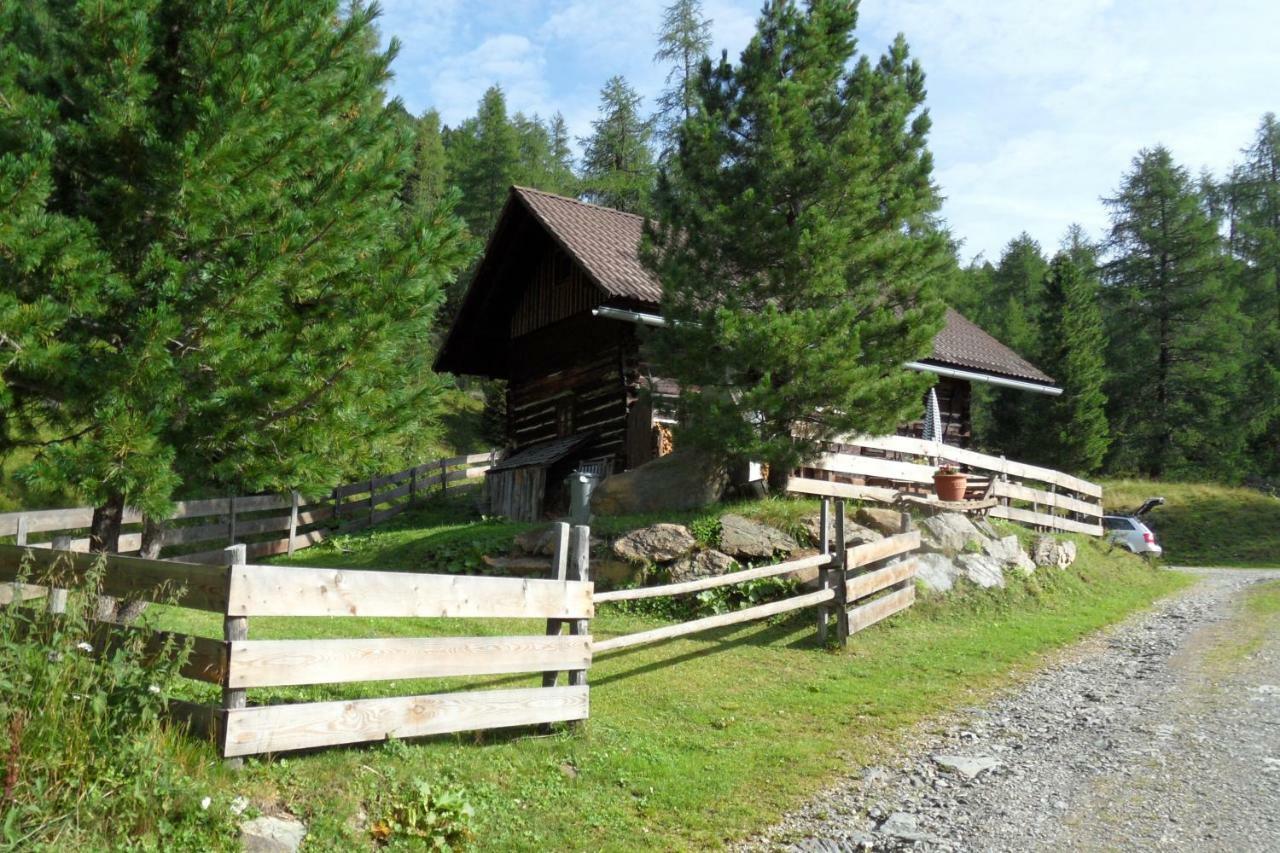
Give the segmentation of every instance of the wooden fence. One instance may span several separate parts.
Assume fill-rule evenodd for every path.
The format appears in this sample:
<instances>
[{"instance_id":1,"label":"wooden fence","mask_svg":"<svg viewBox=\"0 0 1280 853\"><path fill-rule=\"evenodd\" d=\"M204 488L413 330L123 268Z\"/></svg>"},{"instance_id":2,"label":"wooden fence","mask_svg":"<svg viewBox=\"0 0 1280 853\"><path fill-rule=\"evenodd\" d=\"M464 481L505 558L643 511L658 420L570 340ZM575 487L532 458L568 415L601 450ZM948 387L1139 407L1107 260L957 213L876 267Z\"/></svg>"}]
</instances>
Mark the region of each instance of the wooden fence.
<instances>
[{"instance_id":1,"label":"wooden fence","mask_svg":"<svg viewBox=\"0 0 1280 853\"><path fill-rule=\"evenodd\" d=\"M223 688L219 706L173 702L175 713L195 726L216 733L219 751L225 758L460 731L586 719L589 707L585 671L591 662L591 638L585 626L593 614L592 586L586 579L526 579L309 568L246 564L244 544L227 548L226 565L216 566L107 555L100 592L113 597L148 600L162 591L175 592L177 605L221 614L225 623L222 639L155 632L148 645L160 649L168 642L191 647L183 675ZM252 619L267 616L530 618L573 623L573 633L526 636L251 640ZM570 671L570 685L510 689L498 689L293 704L249 705L248 690L262 687L521 673L553 673ZM27 600L49 594L52 609L61 589L81 584L100 556L60 549L0 545L0 581L10 582L11 596ZM104 624L107 631L126 632L146 629ZM13 585L25 570L34 584Z\"/></svg>"},{"instance_id":2,"label":"wooden fence","mask_svg":"<svg viewBox=\"0 0 1280 853\"><path fill-rule=\"evenodd\" d=\"M839 496L894 504L932 490L934 470L943 462L968 468L977 498L989 500L988 514L1036 527L1102 536L1102 488L1098 485L1061 472L935 442L900 436L847 437L834 444L831 451L803 468L800 476L791 479L788 489L793 492L826 496Z\"/></svg>"},{"instance_id":3,"label":"wooden fence","mask_svg":"<svg viewBox=\"0 0 1280 853\"><path fill-rule=\"evenodd\" d=\"M831 617L835 616L837 641L844 646L850 635L913 604L916 561L899 559L920 547L917 531L889 537L879 542L849 547L846 539L845 500L834 499L834 538L822 535L824 553L721 575L652 587L608 591L595 594L595 602L621 601L688 594L758 579L818 570L818 589L777 601L596 642L593 649L596 654L642 645L812 607L817 608L818 641L826 643ZM823 531L831 530L832 501L823 500L820 525Z\"/></svg>"},{"instance_id":4,"label":"wooden fence","mask_svg":"<svg viewBox=\"0 0 1280 853\"><path fill-rule=\"evenodd\" d=\"M498 457L496 451L437 460L392 474L337 487L328 495L308 499L299 494L241 496L177 502L171 515L159 524L147 524L138 510L126 509L119 548L121 554L136 554L142 551L186 562L221 564L225 559L225 546L246 543L248 559L291 553L322 541L336 529L353 531L395 516L420 498L447 489L449 485L483 475ZM13 536L16 544L40 548L51 547L54 536L70 535L70 551L88 552L90 544L88 533L94 510L90 507L0 513L0 537Z\"/></svg>"}]
</instances>

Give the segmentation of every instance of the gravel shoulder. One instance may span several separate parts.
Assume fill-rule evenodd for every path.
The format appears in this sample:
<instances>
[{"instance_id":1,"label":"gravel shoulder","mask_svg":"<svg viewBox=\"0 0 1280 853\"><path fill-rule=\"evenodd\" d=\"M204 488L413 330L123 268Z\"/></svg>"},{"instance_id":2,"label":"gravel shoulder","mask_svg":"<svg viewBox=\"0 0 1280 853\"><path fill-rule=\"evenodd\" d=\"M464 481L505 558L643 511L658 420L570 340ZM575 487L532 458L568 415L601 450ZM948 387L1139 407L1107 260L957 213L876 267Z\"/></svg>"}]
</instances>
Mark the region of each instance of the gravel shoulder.
<instances>
[{"instance_id":1,"label":"gravel shoulder","mask_svg":"<svg viewBox=\"0 0 1280 853\"><path fill-rule=\"evenodd\" d=\"M909 736L893 761L843 781L740 847L745 850L839 851L916 849L946 851L1102 850L1106 849L1280 851L1280 617L1247 612L1244 602L1260 583L1280 580L1280 570L1189 570L1201 576L1200 582L1152 608L1067 650L1031 679L983 707L967 709L938 725Z\"/></svg>"}]
</instances>

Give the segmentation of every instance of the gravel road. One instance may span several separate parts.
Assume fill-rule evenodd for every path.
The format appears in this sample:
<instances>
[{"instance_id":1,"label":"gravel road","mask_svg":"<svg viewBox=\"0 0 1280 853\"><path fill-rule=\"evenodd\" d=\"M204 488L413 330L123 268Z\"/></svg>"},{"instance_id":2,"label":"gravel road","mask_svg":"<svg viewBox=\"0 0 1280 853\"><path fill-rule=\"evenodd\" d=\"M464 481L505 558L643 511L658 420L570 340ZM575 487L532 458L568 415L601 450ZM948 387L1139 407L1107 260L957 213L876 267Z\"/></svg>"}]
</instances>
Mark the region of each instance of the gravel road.
<instances>
[{"instance_id":1,"label":"gravel road","mask_svg":"<svg viewBox=\"0 0 1280 853\"><path fill-rule=\"evenodd\" d=\"M1260 581L1280 579L1280 570L1192 570L1202 581L1148 611L1076 645L1028 681L984 707L969 709L912 736L894 761L843 781L741 848L746 850L849 851L859 850L1012 851L1039 850L1179 850L1280 851L1280 619L1247 613L1244 601Z\"/></svg>"}]
</instances>

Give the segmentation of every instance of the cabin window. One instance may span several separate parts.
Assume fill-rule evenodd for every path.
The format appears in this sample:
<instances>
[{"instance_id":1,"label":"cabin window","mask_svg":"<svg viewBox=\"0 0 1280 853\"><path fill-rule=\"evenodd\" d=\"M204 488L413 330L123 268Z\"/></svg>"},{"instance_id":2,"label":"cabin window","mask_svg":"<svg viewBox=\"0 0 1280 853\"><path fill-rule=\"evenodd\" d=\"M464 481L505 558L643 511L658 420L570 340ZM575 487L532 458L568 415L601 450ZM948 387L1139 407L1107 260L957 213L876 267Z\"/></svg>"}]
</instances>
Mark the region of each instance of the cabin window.
<instances>
[{"instance_id":1,"label":"cabin window","mask_svg":"<svg viewBox=\"0 0 1280 853\"><path fill-rule=\"evenodd\" d=\"M573 434L573 399L569 397L559 400L556 404L556 425L558 437L567 437Z\"/></svg>"}]
</instances>

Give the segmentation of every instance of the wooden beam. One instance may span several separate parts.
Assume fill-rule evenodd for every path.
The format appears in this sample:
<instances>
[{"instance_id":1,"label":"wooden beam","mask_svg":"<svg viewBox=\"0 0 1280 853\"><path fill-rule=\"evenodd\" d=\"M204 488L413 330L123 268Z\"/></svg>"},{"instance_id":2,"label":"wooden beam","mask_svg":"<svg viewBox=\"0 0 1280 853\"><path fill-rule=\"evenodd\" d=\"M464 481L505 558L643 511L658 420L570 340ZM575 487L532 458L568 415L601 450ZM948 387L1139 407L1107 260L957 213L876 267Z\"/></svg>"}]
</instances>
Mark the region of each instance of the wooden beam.
<instances>
[{"instance_id":1,"label":"wooden beam","mask_svg":"<svg viewBox=\"0 0 1280 853\"><path fill-rule=\"evenodd\" d=\"M878 541L858 545L848 549L847 564L849 568L857 568L915 550L919 548L921 540L919 531L911 531L888 537Z\"/></svg>"},{"instance_id":2,"label":"wooden beam","mask_svg":"<svg viewBox=\"0 0 1280 853\"><path fill-rule=\"evenodd\" d=\"M910 606L915 601L915 587L912 585L848 610L848 615L851 633L856 633Z\"/></svg>"},{"instance_id":3,"label":"wooden beam","mask_svg":"<svg viewBox=\"0 0 1280 853\"><path fill-rule=\"evenodd\" d=\"M591 659L590 638L585 636L551 635L496 637L396 638L309 640L253 640L231 643L227 685L238 688L519 673L559 670L586 669Z\"/></svg>"},{"instance_id":4,"label":"wooden beam","mask_svg":"<svg viewBox=\"0 0 1280 853\"><path fill-rule=\"evenodd\" d=\"M820 604L832 600L836 592L830 588L811 593L728 613L715 615L687 622L614 638L593 644L593 654L597 655L601 653L674 638L711 629L755 620Z\"/></svg>"},{"instance_id":5,"label":"wooden beam","mask_svg":"<svg viewBox=\"0 0 1280 853\"><path fill-rule=\"evenodd\" d=\"M590 583L547 580L259 565L248 565L232 569L228 612L234 615L263 616L491 617L498 618L587 618L593 615Z\"/></svg>"},{"instance_id":6,"label":"wooden beam","mask_svg":"<svg viewBox=\"0 0 1280 853\"><path fill-rule=\"evenodd\" d=\"M1100 504L1087 502L1052 492L1030 488L1017 483L997 479L991 484L994 496L1035 503L1100 518L1103 514Z\"/></svg>"},{"instance_id":7,"label":"wooden beam","mask_svg":"<svg viewBox=\"0 0 1280 853\"><path fill-rule=\"evenodd\" d=\"M246 617L231 615L229 611L224 617L224 640L230 645L248 640L248 621ZM227 714L247 707L247 691L223 684L221 709ZM247 562L246 547L242 544L229 546L226 550L227 563L233 573ZM223 741L221 745L224 758L228 758L228 765L238 768L242 762L237 758L229 758L225 737L225 727L222 733Z\"/></svg>"},{"instance_id":8,"label":"wooden beam","mask_svg":"<svg viewBox=\"0 0 1280 853\"><path fill-rule=\"evenodd\" d=\"M990 516L1036 525L1051 527L1067 532L1075 532L1098 536L1102 536L1104 531L1101 525L1097 523L1091 524L1072 520L1057 516L1001 505L988 510Z\"/></svg>"},{"instance_id":9,"label":"wooden beam","mask_svg":"<svg viewBox=\"0 0 1280 853\"><path fill-rule=\"evenodd\" d=\"M791 493L857 500L870 500L886 503L893 503L901 492L891 488L846 484L804 478L790 477L787 484L787 491Z\"/></svg>"},{"instance_id":10,"label":"wooden beam","mask_svg":"<svg viewBox=\"0 0 1280 853\"><path fill-rule=\"evenodd\" d=\"M104 560L106 568L102 580L102 594L118 598L139 598L164 588L173 593L182 586L186 589L175 601L182 606L223 612L227 601L227 569L223 567L208 567L162 560L153 560L115 555L87 554L36 548L23 548L11 545L0 545L0 581L15 580L28 554L33 578L56 577L58 586L68 587L80 584L99 559Z\"/></svg>"},{"instance_id":11,"label":"wooden beam","mask_svg":"<svg viewBox=\"0 0 1280 853\"><path fill-rule=\"evenodd\" d=\"M231 757L398 738L408 738L470 730L534 725L587 718L589 710L588 688L566 687L505 689L418 696L263 706L235 710L227 712L224 756Z\"/></svg>"},{"instance_id":12,"label":"wooden beam","mask_svg":"<svg viewBox=\"0 0 1280 853\"><path fill-rule=\"evenodd\" d=\"M894 585L914 578L919 565L914 558L897 563L850 578L846 585L846 601L853 602Z\"/></svg>"},{"instance_id":13,"label":"wooden beam","mask_svg":"<svg viewBox=\"0 0 1280 853\"><path fill-rule=\"evenodd\" d=\"M593 594L595 603L649 598L685 594L761 578L772 577L830 564L833 556L820 554L772 565L743 570L722 575L660 586L613 590Z\"/></svg>"}]
</instances>

